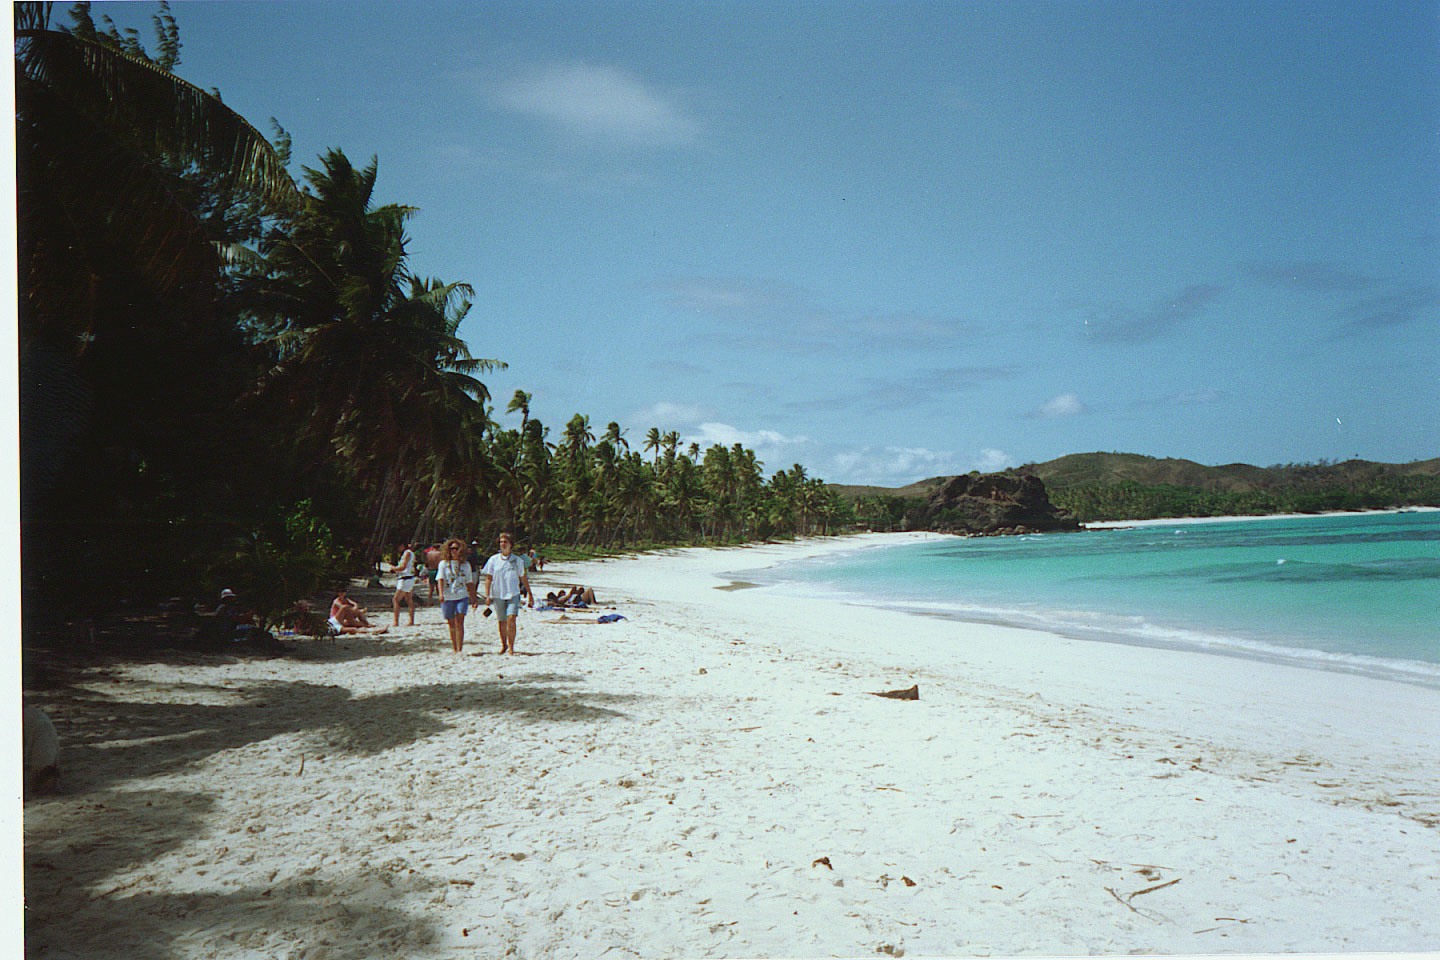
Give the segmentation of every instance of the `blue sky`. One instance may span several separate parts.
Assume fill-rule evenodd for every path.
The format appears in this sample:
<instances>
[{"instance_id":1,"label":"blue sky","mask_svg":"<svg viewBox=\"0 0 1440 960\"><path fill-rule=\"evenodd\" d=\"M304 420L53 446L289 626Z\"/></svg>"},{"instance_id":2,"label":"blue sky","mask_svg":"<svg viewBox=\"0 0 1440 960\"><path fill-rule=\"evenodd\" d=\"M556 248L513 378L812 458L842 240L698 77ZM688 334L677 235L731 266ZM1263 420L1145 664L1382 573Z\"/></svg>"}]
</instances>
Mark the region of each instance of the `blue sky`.
<instances>
[{"instance_id":1,"label":"blue sky","mask_svg":"<svg viewBox=\"0 0 1440 960\"><path fill-rule=\"evenodd\" d=\"M1440 456L1440 3L1274 2L496 2L177 2L184 77L221 95L263 130L272 115L294 136L296 167L337 146L359 163L378 155L380 200L415 205L411 263L419 273L473 284L477 301L461 331L475 354L510 364L486 379L499 413L519 387L555 436L574 412L622 424L636 447L652 425L703 444L745 442L772 471L799 461L827 481L890 484L1095 450L1263 464L1356 456L1397 462ZM148 38L151 3L94 5Z\"/></svg>"}]
</instances>

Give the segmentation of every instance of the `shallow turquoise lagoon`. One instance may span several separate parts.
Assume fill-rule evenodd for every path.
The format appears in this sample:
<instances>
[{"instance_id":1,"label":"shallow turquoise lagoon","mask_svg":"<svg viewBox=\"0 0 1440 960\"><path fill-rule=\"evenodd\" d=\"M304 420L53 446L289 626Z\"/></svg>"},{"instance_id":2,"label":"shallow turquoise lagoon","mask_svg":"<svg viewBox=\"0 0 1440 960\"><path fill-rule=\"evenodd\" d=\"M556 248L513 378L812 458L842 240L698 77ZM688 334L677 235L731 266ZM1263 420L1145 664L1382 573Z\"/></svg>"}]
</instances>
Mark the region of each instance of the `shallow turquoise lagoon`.
<instances>
[{"instance_id":1,"label":"shallow turquoise lagoon","mask_svg":"<svg viewBox=\"0 0 1440 960\"><path fill-rule=\"evenodd\" d=\"M1085 639L1182 648L1353 671L1440 686L1440 511L1173 524L1028 537L938 540L860 550L745 573L744 578L798 593L963 619L1043 629Z\"/></svg>"}]
</instances>

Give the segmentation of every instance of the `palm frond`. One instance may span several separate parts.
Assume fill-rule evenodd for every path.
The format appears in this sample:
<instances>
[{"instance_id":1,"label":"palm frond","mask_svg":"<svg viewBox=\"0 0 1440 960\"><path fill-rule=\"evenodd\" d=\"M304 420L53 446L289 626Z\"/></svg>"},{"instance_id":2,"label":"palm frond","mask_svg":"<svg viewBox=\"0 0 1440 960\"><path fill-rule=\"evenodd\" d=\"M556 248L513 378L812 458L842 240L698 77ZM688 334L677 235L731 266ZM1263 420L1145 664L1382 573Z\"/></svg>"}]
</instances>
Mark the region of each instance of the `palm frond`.
<instances>
[{"instance_id":1,"label":"palm frond","mask_svg":"<svg viewBox=\"0 0 1440 960\"><path fill-rule=\"evenodd\" d=\"M191 164L219 173L226 187L250 190L276 204L290 204L297 197L294 183L270 142L250 123L211 94L149 60L68 33L42 29L16 29L19 74L47 88L72 109L151 156L166 157L181 166ZM17 108L24 112L24 100L17 96Z\"/></svg>"}]
</instances>

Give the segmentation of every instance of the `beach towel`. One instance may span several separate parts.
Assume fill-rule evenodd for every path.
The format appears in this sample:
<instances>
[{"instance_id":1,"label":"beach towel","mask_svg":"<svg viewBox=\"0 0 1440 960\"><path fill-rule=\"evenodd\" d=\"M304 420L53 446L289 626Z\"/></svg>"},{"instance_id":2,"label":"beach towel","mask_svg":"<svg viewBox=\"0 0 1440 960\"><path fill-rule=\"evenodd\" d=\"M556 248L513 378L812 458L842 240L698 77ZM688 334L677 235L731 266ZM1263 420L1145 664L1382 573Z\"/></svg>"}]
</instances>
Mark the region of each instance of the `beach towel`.
<instances>
[{"instance_id":1,"label":"beach towel","mask_svg":"<svg viewBox=\"0 0 1440 960\"><path fill-rule=\"evenodd\" d=\"M599 617L596 622L602 624L616 622L627 619L623 616L618 614L610 614Z\"/></svg>"}]
</instances>

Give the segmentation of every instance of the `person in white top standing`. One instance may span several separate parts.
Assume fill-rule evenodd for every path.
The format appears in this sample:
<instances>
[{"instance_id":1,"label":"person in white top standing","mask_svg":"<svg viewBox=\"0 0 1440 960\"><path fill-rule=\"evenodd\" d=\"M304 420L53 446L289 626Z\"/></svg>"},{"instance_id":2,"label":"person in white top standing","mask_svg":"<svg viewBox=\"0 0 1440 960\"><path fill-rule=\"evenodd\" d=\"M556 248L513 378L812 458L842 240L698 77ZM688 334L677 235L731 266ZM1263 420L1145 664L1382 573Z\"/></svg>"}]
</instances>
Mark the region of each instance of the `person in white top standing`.
<instances>
[{"instance_id":1,"label":"person in white top standing","mask_svg":"<svg viewBox=\"0 0 1440 960\"><path fill-rule=\"evenodd\" d=\"M475 576L467 560L465 543L458 538L451 538L444 545L436 573L442 601L442 615L446 620L449 627L453 652L458 653L462 652L464 637L464 622L470 603L475 600L476 589Z\"/></svg>"},{"instance_id":2,"label":"person in white top standing","mask_svg":"<svg viewBox=\"0 0 1440 960\"><path fill-rule=\"evenodd\" d=\"M415 607L414 602L414 589L416 581L415 555L409 542L399 544L399 559L394 567L397 577L396 590L392 602L395 628L399 626L399 616L402 603L407 604L409 609L409 626L414 626Z\"/></svg>"},{"instance_id":3,"label":"person in white top standing","mask_svg":"<svg viewBox=\"0 0 1440 960\"><path fill-rule=\"evenodd\" d=\"M515 654L515 643L518 625L518 612L523 598L529 596L529 606L534 606L533 592L529 584L524 560L514 552L513 535L504 531L499 538L499 553L489 558L484 567L486 604L496 608L497 622L502 644L501 653Z\"/></svg>"}]
</instances>

